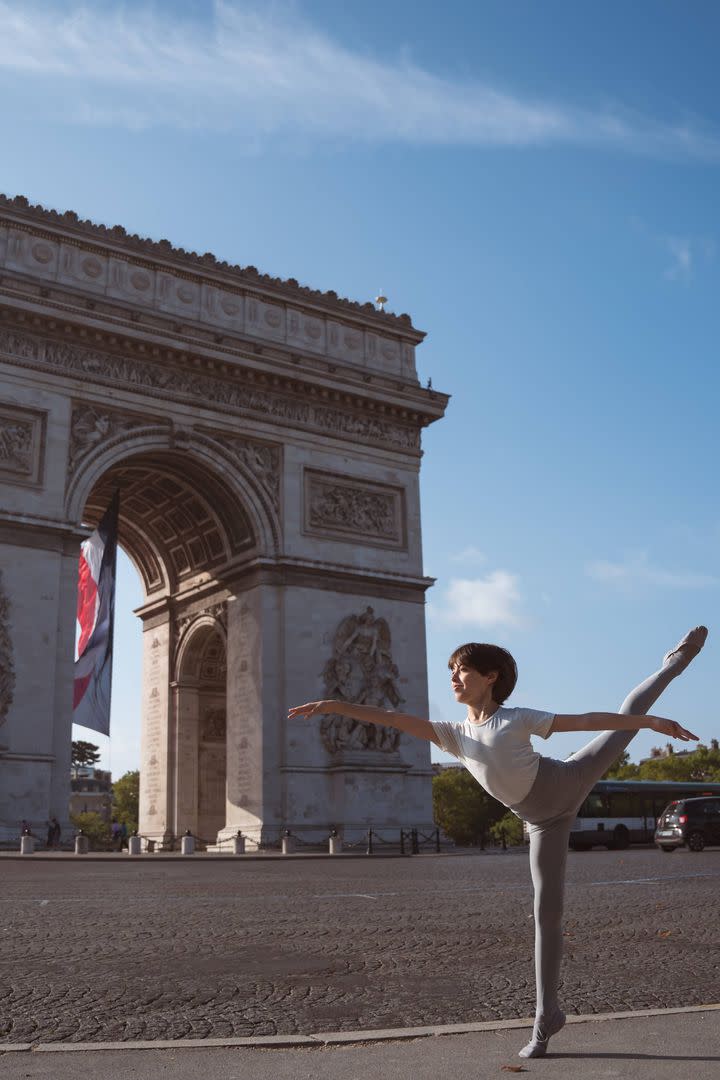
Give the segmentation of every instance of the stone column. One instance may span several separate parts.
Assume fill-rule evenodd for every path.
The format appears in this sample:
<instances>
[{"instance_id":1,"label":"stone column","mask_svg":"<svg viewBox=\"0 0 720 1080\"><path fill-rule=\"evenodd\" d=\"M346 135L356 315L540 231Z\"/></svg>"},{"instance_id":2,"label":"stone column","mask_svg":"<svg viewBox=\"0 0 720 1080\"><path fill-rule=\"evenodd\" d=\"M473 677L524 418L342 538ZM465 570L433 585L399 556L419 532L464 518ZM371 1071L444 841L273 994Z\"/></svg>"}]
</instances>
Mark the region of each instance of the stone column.
<instances>
[{"instance_id":1,"label":"stone column","mask_svg":"<svg viewBox=\"0 0 720 1080\"><path fill-rule=\"evenodd\" d=\"M143 712L141 746L140 787L140 833L144 836L162 842L172 837L174 822L174 777L169 769L170 757L169 691L170 687L170 625L166 615L164 620L154 619L143 628Z\"/></svg>"},{"instance_id":2,"label":"stone column","mask_svg":"<svg viewBox=\"0 0 720 1080\"><path fill-rule=\"evenodd\" d=\"M79 540L64 529L41 529L35 526L0 530L2 584L7 610L5 627L10 656L4 663L12 665L12 685L6 719L0 730L0 839L16 838L20 819L27 819L39 835L44 832L48 819L55 814L65 829L69 827L70 761L75 597Z\"/></svg>"},{"instance_id":3,"label":"stone column","mask_svg":"<svg viewBox=\"0 0 720 1080\"><path fill-rule=\"evenodd\" d=\"M281 647L282 594L280 588L263 583L228 600L227 679L227 823L217 839L233 837L240 828L252 842L276 838L284 820L284 774L280 771L284 761L284 665Z\"/></svg>"},{"instance_id":4,"label":"stone column","mask_svg":"<svg viewBox=\"0 0 720 1080\"><path fill-rule=\"evenodd\" d=\"M187 683L172 683L172 699L173 733L171 751L170 770L174 779L174 796L172 809L171 828L175 835L182 835L189 829L196 836L198 828L198 755L200 704L200 694L197 686Z\"/></svg>"}]
</instances>

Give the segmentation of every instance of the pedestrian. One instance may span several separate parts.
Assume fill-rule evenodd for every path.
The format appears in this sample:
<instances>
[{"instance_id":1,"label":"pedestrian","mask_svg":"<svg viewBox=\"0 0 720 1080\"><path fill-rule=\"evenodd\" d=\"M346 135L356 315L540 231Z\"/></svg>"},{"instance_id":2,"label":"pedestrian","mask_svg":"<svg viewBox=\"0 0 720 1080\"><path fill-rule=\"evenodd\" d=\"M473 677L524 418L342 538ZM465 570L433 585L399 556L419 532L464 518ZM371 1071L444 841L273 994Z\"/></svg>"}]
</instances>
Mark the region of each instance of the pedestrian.
<instances>
[{"instance_id":1,"label":"pedestrian","mask_svg":"<svg viewBox=\"0 0 720 1080\"><path fill-rule=\"evenodd\" d=\"M288 710L291 719L329 713L388 727L428 740L459 759L483 787L529 825L531 874L534 888L536 1011L532 1040L518 1053L525 1058L545 1056L550 1037L560 1031L566 1020L558 999L562 950L562 917L565 870L570 831L576 812L594 785L626 748L639 729L648 728L684 742L698 737L672 720L646 713L672 680L680 674L703 648L708 630L701 625L690 631L664 658L661 668L631 692L617 713L556 714L532 709L507 707L503 704L516 685L517 667L511 654L499 646L472 642L456 648L448 662L455 699L468 708L464 723L435 722L412 716L336 700L311 702ZM599 735L565 761L539 755L529 742L532 734L547 738L555 732L600 731Z\"/></svg>"},{"instance_id":2,"label":"pedestrian","mask_svg":"<svg viewBox=\"0 0 720 1080\"><path fill-rule=\"evenodd\" d=\"M121 850L121 846L122 842L121 837L121 827L117 819L112 819L111 827L112 845L113 850Z\"/></svg>"},{"instance_id":3,"label":"pedestrian","mask_svg":"<svg viewBox=\"0 0 720 1080\"><path fill-rule=\"evenodd\" d=\"M120 848L122 849L127 846L128 830L127 823L123 821L120 826Z\"/></svg>"},{"instance_id":4,"label":"pedestrian","mask_svg":"<svg viewBox=\"0 0 720 1080\"><path fill-rule=\"evenodd\" d=\"M52 817L48 824L47 843L47 849L58 849L60 845L61 827L56 817Z\"/></svg>"}]
</instances>

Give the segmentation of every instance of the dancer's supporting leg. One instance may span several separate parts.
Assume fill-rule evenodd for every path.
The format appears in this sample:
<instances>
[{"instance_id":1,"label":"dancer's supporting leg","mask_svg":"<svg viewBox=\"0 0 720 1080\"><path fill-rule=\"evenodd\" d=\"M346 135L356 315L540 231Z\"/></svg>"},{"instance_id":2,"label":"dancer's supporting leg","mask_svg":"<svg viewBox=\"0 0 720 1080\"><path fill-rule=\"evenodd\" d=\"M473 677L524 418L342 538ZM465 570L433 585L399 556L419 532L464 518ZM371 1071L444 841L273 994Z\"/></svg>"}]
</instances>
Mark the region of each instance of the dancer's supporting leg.
<instances>
[{"instance_id":1,"label":"dancer's supporting leg","mask_svg":"<svg viewBox=\"0 0 720 1080\"><path fill-rule=\"evenodd\" d=\"M565 868L570 831L578 806L597 781L623 751L638 731L604 731L565 763L571 767L573 802L566 813L544 824L530 824L530 867L534 887L535 953L537 1003L536 1020L531 1041L519 1052L521 1057L537 1057L546 1054L549 1038L563 1027L565 1017L558 1004L558 990L562 951L562 921ZM707 636L706 628L698 627L688 633L664 659L662 667L628 695L619 711L627 715L645 715L672 680L684 670L701 649ZM544 771L541 767L538 777L542 784ZM547 769L548 779L557 781ZM542 795L534 789L530 796Z\"/></svg>"}]
</instances>

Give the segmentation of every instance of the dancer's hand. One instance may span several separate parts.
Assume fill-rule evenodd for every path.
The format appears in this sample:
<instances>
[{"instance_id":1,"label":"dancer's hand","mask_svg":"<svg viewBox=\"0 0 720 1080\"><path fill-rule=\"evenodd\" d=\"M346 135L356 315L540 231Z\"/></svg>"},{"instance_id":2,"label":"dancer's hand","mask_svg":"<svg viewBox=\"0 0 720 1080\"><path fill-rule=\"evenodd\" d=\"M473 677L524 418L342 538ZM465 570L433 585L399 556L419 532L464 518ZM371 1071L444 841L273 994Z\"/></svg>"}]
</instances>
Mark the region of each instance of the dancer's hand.
<instances>
[{"instance_id":1,"label":"dancer's hand","mask_svg":"<svg viewBox=\"0 0 720 1080\"><path fill-rule=\"evenodd\" d=\"M683 741L698 740L698 736L683 727L678 723L668 719L657 717L653 717L650 726L651 729L675 739L679 739Z\"/></svg>"},{"instance_id":2,"label":"dancer's hand","mask_svg":"<svg viewBox=\"0 0 720 1080\"><path fill-rule=\"evenodd\" d=\"M308 719L315 715L330 713L334 712L339 702L332 700L322 700L313 702L290 708L288 712L288 718L292 719L304 717Z\"/></svg>"}]
</instances>

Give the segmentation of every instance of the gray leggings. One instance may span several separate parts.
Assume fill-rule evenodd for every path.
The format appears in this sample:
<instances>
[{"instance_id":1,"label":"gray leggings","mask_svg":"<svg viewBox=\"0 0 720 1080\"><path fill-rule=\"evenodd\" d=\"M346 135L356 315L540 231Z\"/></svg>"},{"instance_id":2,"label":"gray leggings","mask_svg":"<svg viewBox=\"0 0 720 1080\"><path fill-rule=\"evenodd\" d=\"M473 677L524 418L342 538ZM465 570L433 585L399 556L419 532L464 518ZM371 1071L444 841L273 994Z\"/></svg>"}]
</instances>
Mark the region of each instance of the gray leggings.
<instances>
[{"instance_id":1,"label":"gray leggings","mask_svg":"<svg viewBox=\"0 0 720 1080\"><path fill-rule=\"evenodd\" d=\"M535 956L537 1015L549 1019L558 1008L558 992L563 943L562 927L565 869L571 827L579 807L596 782L625 749L638 731L603 731L579 751L564 761L543 757L533 786L524 800L512 809L529 824L531 873L534 888ZM668 667L657 672L630 693L619 710L624 715L645 715L678 672L677 668Z\"/></svg>"}]
</instances>

